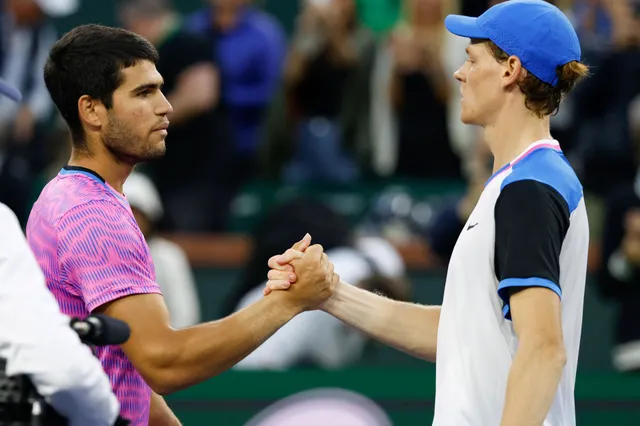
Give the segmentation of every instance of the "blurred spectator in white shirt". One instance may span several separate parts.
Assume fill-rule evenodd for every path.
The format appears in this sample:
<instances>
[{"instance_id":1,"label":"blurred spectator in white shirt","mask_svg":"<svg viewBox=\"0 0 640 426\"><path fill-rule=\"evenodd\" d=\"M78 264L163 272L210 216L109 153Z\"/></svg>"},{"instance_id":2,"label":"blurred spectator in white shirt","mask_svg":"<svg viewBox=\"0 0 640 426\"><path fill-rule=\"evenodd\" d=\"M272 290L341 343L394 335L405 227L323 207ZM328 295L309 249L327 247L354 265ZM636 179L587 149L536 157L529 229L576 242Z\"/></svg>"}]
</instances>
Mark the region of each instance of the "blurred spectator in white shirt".
<instances>
[{"instance_id":1,"label":"blurred spectator in white shirt","mask_svg":"<svg viewBox=\"0 0 640 426\"><path fill-rule=\"evenodd\" d=\"M236 365L236 369L251 370L282 370L301 365L310 365L326 369L335 369L344 367L358 360L361 356L368 340L366 336L326 313L321 311L310 311L299 315L284 326L255 351ZM352 246L340 247L327 251L327 255L342 279L359 287L385 294L395 299L406 300L408 295L408 287L405 278L405 267L402 257L390 243L379 237L359 237ZM263 297L264 283L259 283L256 287L244 296L236 307L238 311Z\"/></svg>"},{"instance_id":2,"label":"blurred spectator in white shirt","mask_svg":"<svg viewBox=\"0 0 640 426\"><path fill-rule=\"evenodd\" d=\"M157 191L149 178L142 174L134 172L129 177L125 183L123 189L139 227L147 242L155 266L156 280L161 289L170 314L171 324L174 328L183 328L200 323L200 306L194 277L185 252L176 244L156 234L156 226L163 216L163 208Z\"/></svg>"}]
</instances>

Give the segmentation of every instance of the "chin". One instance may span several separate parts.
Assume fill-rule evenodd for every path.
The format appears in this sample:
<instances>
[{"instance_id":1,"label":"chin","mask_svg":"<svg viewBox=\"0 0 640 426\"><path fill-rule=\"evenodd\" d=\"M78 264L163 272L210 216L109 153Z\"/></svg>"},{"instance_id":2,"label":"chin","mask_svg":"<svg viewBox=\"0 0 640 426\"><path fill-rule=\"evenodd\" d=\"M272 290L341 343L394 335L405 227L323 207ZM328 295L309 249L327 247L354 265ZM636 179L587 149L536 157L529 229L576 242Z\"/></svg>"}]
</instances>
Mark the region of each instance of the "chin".
<instances>
[{"instance_id":1,"label":"chin","mask_svg":"<svg viewBox=\"0 0 640 426\"><path fill-rule=\"evenodd\" d=\"M466 114L463 112L460 117L460 119L463 124L470 125L475 125L477 124L472 115L468 114Z\"/></svg>"}]
</instances>

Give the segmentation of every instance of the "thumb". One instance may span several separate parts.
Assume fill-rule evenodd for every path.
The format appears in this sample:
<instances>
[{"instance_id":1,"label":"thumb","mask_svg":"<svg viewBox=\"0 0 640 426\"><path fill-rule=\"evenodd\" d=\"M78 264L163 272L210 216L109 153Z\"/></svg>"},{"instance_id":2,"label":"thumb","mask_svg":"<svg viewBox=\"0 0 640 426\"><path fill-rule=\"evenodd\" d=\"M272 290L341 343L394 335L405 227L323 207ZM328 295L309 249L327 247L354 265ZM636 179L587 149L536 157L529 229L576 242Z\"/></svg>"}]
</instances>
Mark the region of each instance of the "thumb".
<instances>
[{"instance_id":1,"label":"thumb","mask_svg":"<svg viewBox=\"0 0 640 426\"><path fill-rule=\"evenodd\" d=\"M303 239L296 243L292 246L293 249L298 251L303 252L310 246L312 237L307 232L303 238Z\"/></svg>"}]
</instances>

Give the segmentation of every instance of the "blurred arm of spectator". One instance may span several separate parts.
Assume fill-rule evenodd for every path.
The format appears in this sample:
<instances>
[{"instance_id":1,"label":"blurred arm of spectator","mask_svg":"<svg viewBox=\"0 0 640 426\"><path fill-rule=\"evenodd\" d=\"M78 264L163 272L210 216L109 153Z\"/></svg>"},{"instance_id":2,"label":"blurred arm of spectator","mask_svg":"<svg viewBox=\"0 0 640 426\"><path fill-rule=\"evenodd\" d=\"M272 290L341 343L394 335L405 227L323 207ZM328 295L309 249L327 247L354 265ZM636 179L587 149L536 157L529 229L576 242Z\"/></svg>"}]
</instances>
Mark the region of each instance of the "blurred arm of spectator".
<instances>
[{"instance_id":1,"label":"blurred arm of spectator","mask_svg":"<svg viewBox=\"0 0 640 426\"><path fill-rule=\"evenodd\" d=\"M624 288L631 284L637 277L637 272L640 268L640 209L640 200L631 187L627 187L613 193L608 202L605 218L602 251L603 266L600 270L598 282L603 295L609 297L617 297L623 292Z\"/></svg>"},{"instance_id":2,"label":"blurred arm of spectator","mask_svg":"<svg viewBox=\"0 0 640 426\"><path fill-rule=\"evenodd\" d=\"M196 117L217 105L220 97L220 83L218 71L214 65L209 62L210 50L204 45L205 49L199 49L194 45L191 52L185 52L185 56L190 56L194 64L183 71L178 78L177 85L171 93L167 94L167 98L172 105L174 110L170 117L171 124L180 124L189 121L191 118Z\"/></svg>"},{"instance_id":3,"label":"blurred arm of spectator","mask_svg":"<svg viewBox=\"0 0 640 426\"><path fill-rule=\"evenodd\" d=\"M339 63L352 63L358 58L355 46L350 41L348 23L338 15L340 9L329 5L317 6L312 3L308 3L299 18L290 53L286 65L284 74L286 87L290 89L294 87L302 80L309 62L327 46L334 57Z\"/></svg>"},{"instance_id":4,"label":"blurred arm of spectator","mask_svg":"<svg viewBox=\"0 0 640 426\"><path fill-rule=\"evenodd\" d=\"M608 13L612 21L612 36L614 45L621 48L626 48L640 43L640 25L634 9L631 0L601 0L603 6Z\"/></svg>"},{"instance_id":5,"label":"blurred arm of spectator","mask_svg":"<svg viewBox=\"0 0 640 426\"><path fill-rule=\"evenodd\" d=\"M451 76L448 76L441 56L439 43L443 42L439 37L425 36L407 27L402 27L391 36L391 43L395 64L391 88L392 92L392 99L395 105L400 105L404 99L401 90L400 78L406 74L423 73L429 80L435 89L437 95L441 102L446 103L450 97Z\"/></svg>"}]
</instances>

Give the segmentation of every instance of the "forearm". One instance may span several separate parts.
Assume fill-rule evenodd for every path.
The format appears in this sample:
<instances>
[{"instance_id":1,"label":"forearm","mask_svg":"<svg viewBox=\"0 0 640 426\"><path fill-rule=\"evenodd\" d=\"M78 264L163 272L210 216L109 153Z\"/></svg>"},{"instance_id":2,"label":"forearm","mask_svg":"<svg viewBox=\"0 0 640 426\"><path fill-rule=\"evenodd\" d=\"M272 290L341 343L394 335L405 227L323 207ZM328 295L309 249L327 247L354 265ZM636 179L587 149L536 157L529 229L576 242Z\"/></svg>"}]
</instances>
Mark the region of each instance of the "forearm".
<instances>
[{"instance_id":1,"label":"forearm","mask_svg":"<svg viewBox=\"0 0 640 426\"><path fill-rule=\"evenodd\" d=\"M295 49L292 49L285 66L284 77L284 84L287 89L291 90L298 85L307 69L308 59L307 55L303 54Z\"/></svg>"},{"instance_id":2,"label":"forearm","mask_svg":"<svg viewBox=\"0 0 640 426\"><path fill-rule=\"evenodd\" d=\"M252 352L299 312L288 303L284 294L275 293L224 319L172 332L173 336L166 344L174 350L166 351L156 363L155 374L150 384L154 390L160 394L170 393L196 384L224 372Z\"/></svg>"},{"instance_id":3,"label":"forearm","mask_svg":"<svg viewBox=\"0 0 640 426\"><path fill-rule=\"evenodd\" d=\"M603 5L611 17L614 22L618 22L619 20L623 20L633 16L632 9L629 0L603 0Z\"/></svg>"},{"instance_id":4,"label":"forearm","mask_svg":"<svg viewBox=\"0 0 640 426\"><path fill-rule=\"evenodd\" d=\"M149 426L181 426L180 422L171 410L162 396L159 395L153 392L151 398L150 407Z\"/></svg>"},{"instance_id":5,"label":"forearm","mask_svg":"<svg viewBox=\"0 0 640 426\"><path fill-rule=\"evenodd\" d=\"M183 91L179 91L168 96L167 99L172 106L173 110L169 117L172 125L180 125L212 108L215 104L216 99L214 95L200 96L194 98L194 94Z\"/></svg>"},{"instance_id":6,"label":"forearm","mask_svg":"<svg viewBox=\"0 0 640 426\"><path fill-rule=\"evenodd\" d=\"M333 296L325 305L324 310L337 318L382 342L419 358L435 362L436 355L437 336L440 314L440 306L423 306L415 304L394 301L373 293L357 288L346 283L341 282L337 287Z\"/></svg>"},{"instance_id":7,"label":"forearm","mask_svg":"<svg viewBox=\"0 0 640 426\"><path fill-rule=\"evenodd\" d=\"M500 426L541 426L549 411L561 379L565 363L565 355L563 350L552 346L536 345L523 343L519 348L512 365L509 375L502 421Z\"/></svg>"}]
</instances>

